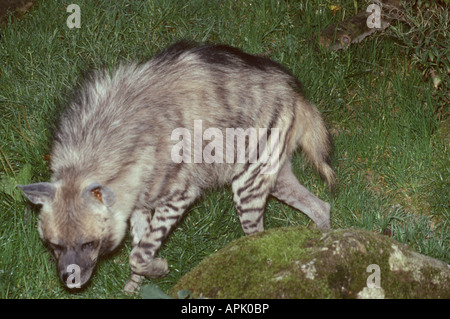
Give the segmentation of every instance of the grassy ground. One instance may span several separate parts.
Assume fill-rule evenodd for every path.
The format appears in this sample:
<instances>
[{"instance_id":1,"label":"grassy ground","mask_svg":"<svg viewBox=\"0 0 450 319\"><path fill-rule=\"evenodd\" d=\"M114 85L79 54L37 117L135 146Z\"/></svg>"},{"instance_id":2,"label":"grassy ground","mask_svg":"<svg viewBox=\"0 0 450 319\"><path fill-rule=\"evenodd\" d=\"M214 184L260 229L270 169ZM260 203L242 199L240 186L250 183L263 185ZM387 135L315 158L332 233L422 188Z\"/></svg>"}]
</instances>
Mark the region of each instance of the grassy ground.
<instances>
[{"instance_id":1,"label":"grassy ground","mask_svg":"<svg viewBox=\"0 0 450 319\"><path fill-rule=\"evenodd\" d=\"M320 197L332 204L332 228L358 227L389 235L422 253L450 262L449 245L449 151L450 130L448 120L437 121L435 113L436 103L433 85L422 78L421 71L412 65L404 50L390 38L374 36L344 52L323 52L314 48L312 41L324 27L356 12L354 1L347 0L334 16L327 1L167 1L103 1L81 0L73 1L41 0L33 11L1 29L0 52L0 267L0 298L99 298L124 297L121 291L129 273L128 258L130 247L128 238L115 253L99 263L91 284L83 291L73 294L64 289L56 275L56 267L49 252L39 239L36 229L39 209L30 205L14 187L16 183L46 181L50 176L46 159L51 143L51 130L72 86L79 80L83 72L91 68L116 65L120 60L143 60L150 57L167 45L181 38L225 43L239 47L250 53L264 53L288 67L304 84L308 98L315 102L323 113L334 138L335 148L333 163L338 174L339 188L334 194L328 193L326 186L312 169L303 163L299 153L295 158L295 170L303 184ZM210 192L194 204L160 252L160 256L168 259L171 271L167 277L153 281L166 291L185 273L207 256L243 234L238 221L229 189ZM267 205L265 228L293 225L314 225L306 216L271 198ZM77 3L81 9L81 29L68 29L66 5Z\"/></svg>"}]
</instances>

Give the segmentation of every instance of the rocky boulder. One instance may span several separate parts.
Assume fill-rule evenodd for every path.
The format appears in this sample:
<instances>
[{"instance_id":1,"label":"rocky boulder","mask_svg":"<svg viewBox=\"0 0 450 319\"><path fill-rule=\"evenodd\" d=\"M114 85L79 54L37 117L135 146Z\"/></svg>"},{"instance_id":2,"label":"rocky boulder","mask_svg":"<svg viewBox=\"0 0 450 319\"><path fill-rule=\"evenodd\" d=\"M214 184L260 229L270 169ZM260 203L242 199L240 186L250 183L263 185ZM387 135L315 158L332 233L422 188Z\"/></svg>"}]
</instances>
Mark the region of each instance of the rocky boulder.
<instances>
[{"instance_id":1,"label":"rocky boulder","mask_svg":"<svg viewBox=\"0 0 450 319\"><path fill-rule=\"evenodd\" d=\"M420 254L386 236L378 235L368 231L357 229L342 229L323 232L318 230L301 227L289 227L269 230L253 236L243 237L233 242L204 260L177 283L172 290L172 295L176 296L179 290L190 290L194 297L221 298L450 298L450 268L447 263Z\"/></svg>"}]
</instances>

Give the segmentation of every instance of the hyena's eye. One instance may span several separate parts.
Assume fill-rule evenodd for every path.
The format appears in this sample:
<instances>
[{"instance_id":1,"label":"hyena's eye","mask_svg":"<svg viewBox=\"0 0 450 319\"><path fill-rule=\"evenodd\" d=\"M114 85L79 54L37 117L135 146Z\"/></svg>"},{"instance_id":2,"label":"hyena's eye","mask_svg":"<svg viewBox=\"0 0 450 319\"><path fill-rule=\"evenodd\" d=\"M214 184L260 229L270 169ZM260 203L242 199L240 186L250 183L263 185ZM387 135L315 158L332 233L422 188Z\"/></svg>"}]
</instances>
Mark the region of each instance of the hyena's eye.
<instances>
[{"instance_id":1,"label":"hyena's eye","mask_svg":"<svg viewBox=\"0 0 450 319\"><path fill-rule=\"evenodd\" d=\"M59 253L65 248L61 245L60 245L49 242L48 245L49 243L49 245L55 253Z\"/></svg>"},{"instance_id":2,"label":"hyena's eye","mask_svg":"<svg viewBox=\"0 0 450 319\"><path fill-rule=\"evenodd\" d=\"M87 242L81 245L81 249L84 251L91 250L94 248L95 248L96 245L94 241L89 241L91 242Z\"/></svg>"}]
</instances>

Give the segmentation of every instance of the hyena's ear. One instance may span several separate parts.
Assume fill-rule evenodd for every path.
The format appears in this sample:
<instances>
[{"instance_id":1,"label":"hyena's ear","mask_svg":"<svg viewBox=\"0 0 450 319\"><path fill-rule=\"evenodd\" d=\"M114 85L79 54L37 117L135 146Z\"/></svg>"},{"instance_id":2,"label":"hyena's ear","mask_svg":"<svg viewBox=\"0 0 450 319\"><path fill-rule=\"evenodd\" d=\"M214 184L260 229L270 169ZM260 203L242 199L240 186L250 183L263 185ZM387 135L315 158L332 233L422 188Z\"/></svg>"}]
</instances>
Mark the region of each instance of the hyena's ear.
<instances>
[{"instance_id":1,"label":"hyena's ear","mask_svg":"<svg viewBox=\"0 0 450 319\"><path fill-rule=\"evenodd\" d=\"M105 186L103 186L97 183L93 183L87 187L84 192L84 196L91 196L103 204L107 206L112 206L115 200L115 196L113 190Z\"/></svg>"},{"instance_id":2,"label":"hyena's ear","mask_svg":"<svg viewBox=\"0 0 450 319\"><path fill-rule=\"evenodd\" d=\"M42 204L47 203L53 201L56 189L54 185L50 183L42 182L43 183L38 183L26 185L16 185L22 189L27 198L34 204Z\"/></svg>"}]
</instances>

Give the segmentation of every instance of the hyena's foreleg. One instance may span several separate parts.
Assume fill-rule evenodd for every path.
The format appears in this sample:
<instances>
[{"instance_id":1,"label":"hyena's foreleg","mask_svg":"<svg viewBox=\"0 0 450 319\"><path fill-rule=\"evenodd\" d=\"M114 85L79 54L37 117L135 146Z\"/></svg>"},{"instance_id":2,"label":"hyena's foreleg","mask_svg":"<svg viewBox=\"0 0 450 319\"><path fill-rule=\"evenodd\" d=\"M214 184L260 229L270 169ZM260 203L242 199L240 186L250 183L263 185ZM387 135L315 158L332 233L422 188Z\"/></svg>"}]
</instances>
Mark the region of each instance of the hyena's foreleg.
<instances>
[{"instance_id":1,"label":"hyena's foreleg","mask_svg":"<svg viewBox=\"0 0 450 319\"><path fill-rule=\"evenodd\" d=\"M150 230L150 225L152 217L151 211L144 209L135 209L132 214L130 220L130 232L132 240L132 249L137 246L147 232L148 234ZM130 278L125 285L124 290L127 293L131 293L140 289L141 284L144 277L133 272L131 272Z\"/></svg>"},{"instance_id":2,"label":"hyena's foreleg","mask_svg":"<svg viewBox=\"0 0 450 319\"><path fill-rule=\"evenodd\" d=\"M328 203L321 200L311 193L303 186L300 183L292 171L291 161L287 160L283 165L278 175L275 186L270 194L304 213L314 221L319 229L330 229L330 206Z\"/></svg>"},{"instance_id":3,"label":"hyena's foreleg","mask_svg":"<svg viewBox=\"0 0 450 319\"><path fill-rule=\"evenodd\" d=\"M181 217L190 204L196 199L198 193L185 191L175 191L173 195L164 200L160 206L155 209L153 218L151 220L148 230L132 250L130 256L130 265L131 271L135 274L147 277L159 277L165 275L168 271L168 266L165 259L155 258L155 256L162 243L173 227Z\"/></svg>"},{"instance_id":4,"label":"hyena's foreleg","mask_svg":"<svg viewBox=\"0 0 450 319\"><path fill-rule=\"evenodd\" d=\"M133 248L130 255L130 267L133 273L136 274L148 277L159 277L165 275L169 269L167 263L164 259L158 258L154 258L164 239L165 239L172 227L183 213L166 206L164 207L158 207L155 211L153 219L150 223L148 232L146 232L138 243Z\"/></svg>"}]
</instances>

